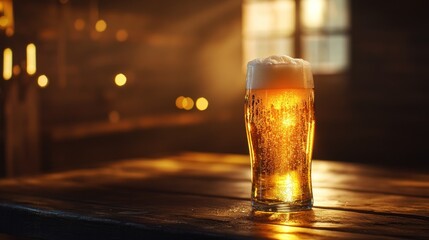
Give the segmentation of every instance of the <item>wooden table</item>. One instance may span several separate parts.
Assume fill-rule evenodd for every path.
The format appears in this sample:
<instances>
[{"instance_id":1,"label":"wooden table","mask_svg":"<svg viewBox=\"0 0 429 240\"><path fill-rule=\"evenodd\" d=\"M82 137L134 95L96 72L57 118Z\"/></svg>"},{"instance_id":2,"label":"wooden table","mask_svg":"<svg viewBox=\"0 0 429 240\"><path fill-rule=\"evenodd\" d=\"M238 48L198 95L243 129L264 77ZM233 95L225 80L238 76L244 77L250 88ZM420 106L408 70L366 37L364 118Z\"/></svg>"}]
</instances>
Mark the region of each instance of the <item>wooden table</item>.
<instances>
[{"instance_id":1,"label":"wooden table","mask_svg":"<svg viewBox=\"0 0 429 240\"><path fill-rule=\"evenodd\" d=\"M250 172L248 156L199 153L185 153L169 157L120 161L98 168L49 174L32 178L4 179L0 181L0 232L15 235L48 239L152 239L160 238L175 239L203 238L221 239L326 239L399 239L429 239L429 174L398 171L355 164L324 161L313 161L313 178L315 205L313 210L289 214L252 214L250 206Z\"/></svg>"}]
</instances>

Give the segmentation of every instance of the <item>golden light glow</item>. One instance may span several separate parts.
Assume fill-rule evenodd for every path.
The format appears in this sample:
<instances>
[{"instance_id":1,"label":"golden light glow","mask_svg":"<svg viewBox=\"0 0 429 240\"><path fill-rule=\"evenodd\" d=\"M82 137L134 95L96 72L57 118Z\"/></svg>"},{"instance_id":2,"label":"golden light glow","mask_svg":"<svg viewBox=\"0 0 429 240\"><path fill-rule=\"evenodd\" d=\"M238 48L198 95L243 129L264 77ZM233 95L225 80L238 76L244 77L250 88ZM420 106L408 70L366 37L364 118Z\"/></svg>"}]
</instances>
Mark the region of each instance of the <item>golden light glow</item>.
<instances>
[{"instance_id":1,"label":"golden light glow","mask_svg":"<svg viewBox=\"0 0 429 240\"><path fill-rule=\"evenodd\" d=\"M180 96L176 98L175 104L178 109L183 109L183 101L185 98L184 96Z\"/></svg>"},{"instance_id":2,"label":"golden light glow","mask_svg":"<svg viewBox=\"0 0 429 240\"><path fill-rule=\"evenodd\" d=\"M12 51L10 48L6 48L3 52L3 78L4 80L8 80L12 77L12 73L13 55Z\"/></svg>"},{"instance_id":3,"label":"golden light glow","mask_svg":"<svg viewBox=\"0 0 429 240\"><path fill-rule=\"evenodd\" d=\"M36 73L36 47L33 43L29 43L31 44L28 44L26 49L27 59L27 73L30 75L32 75Z\"/></svg>"},{"instance_id":4,"label":"golden light glow","mask_svg":"<svg viewBox=\"0 0 429 240\"><path fill-rule=\"evenodd\" d=\"M269 231L273 233L272 234L270 237L270 238L278 240L297 240L302 239L297 235L301 232L294 229L296 228L287 225L273 224L274 231Z\"/></svg>"},{"instance_id":5,"label":"golden light glow","mask_svg":"<svg viewBox=\"0 0 429 240\"><path fill-rule=\"evenodd\" d=\"M209 104L207 99L203 97L201 97L196 100L196 108L201 111L203 111L207 109L208 108L208 104Z\"/></svg>"},{"instance_id":6,"label":"golden light glow","mask_svg":"<svg viewBox=\"0 0 429 240\"><path fill-rule=\"evenodd\" d=\"M128 32L124 29L120 29L122 30L118 30L116 33L116 40L120 42L123 42L127 40L128 38Z\"/></svg>"},{"instance_id":7,"label":"golden light glow","mask_svg":"<svg viewBox=\"0 0 429 240\"><path fill-rule=\"evenodd\" d=\"M292 127L296 125L296 116L290 116L287 118L283 119L283 126L285 126L287 128Z\"/></svg>"},{"instance_id":8,"label":"golden light glow","mask_svg":"<svg viewBox=\"0 0 429 240\"><path fill-rule=\"evenodd\" d=\"M263 228L261 234L267 239L289 240L302 239L306 239L306 237L312 230L311 228L307 229L301 227L312 225L316 220L315 213L312 211L296 211L298 212L283 213L275 212L277 213L261 212L252 212L252 218L260 222L270 222L269 226Z\"/></svg>"},{"instance_id":9,"label":"golden light glow","mask_svg":"<svg viewBox=\"0 0 429 240\"><path fill-rule=\"evenodd\" d=\"M76 30L80 31L84 29L85 27L85 21L83 19L79 18L74 21L74 26Z\"/></svg>"},{"instance_id":10,"label":"golden light glow","mask_svg":"<svg viewBox=\"0 0 429 240\"><path fill-rule=\"evenodd\" d=\"M47 76L45 75L40 75L37 80L37 82L39 86L39 87L44 88L48 85L49 82Z\"/></svg>"},{"instance_id":11,"label":"golden light glow","mask_svg":"<svg viewBox=\"0 0 429 240\"><path fill-rule=\"evenodd\" d=\"M309 124L309 135L308 133L307 138L306 155L307 153L310 159L312 158L312 154L314 138L315 125L315 121L314 120L310 123Z\"/></svg>"},{"instance_id":12,"label":"golden light glow","mask_svg":"<svg viewBox=\"0 0 429 240\"><path fill-rule=\"evenodd\" d=\"M301 102L300 97L299 95L292 92L293 93L290 93L280 97L276 97L270 98L270 104L277 110L281 110L282 106L284 108L290 108L296 106Z\"/></svg>"},{"instance_id":13,"label":"golden light glow","mask_svg":"<svg viewBox=\"0 0 429 240\"><path fill-rule=\"evenodd\" d=\"M122 86L126 84L127 80L126 76L124 74L120 73L116 75L115 78L115 84L118 86Z\"/></svg>"},{"instance_id":14,"label":"golden light glow","mask_svg":"<svg viewBox=\"0 0 429 240\"><path fill-rule=\"evenodd\" d=\"M194 106L194 102L192 98L188 97L187 97L183 99L182 102L183 109L187 110L191 110L193 107Z\"/></svg>"},{"instance_id":15,"label":"golden light glow","mask_svg":"<svg viewBox=\"0 0 429 240\"><path fill-rule=\"evenodd\" d=\"M302 21L304 26L310 28L318 28L322 26L324 22L325 11L326 7L326 1L324 0L303 0L302 3Z\"/></svg>"},{"instance_id":16,"label":"golden light glow","mask_svg":"<svg viewBox=\"0 0 429 240\"><path fill-rule=\"evenodd\" d=\"M103 20L101 19L97 21L95 25L95 30L98 32L103 32L105 31L107 27L107 23Z\"/></svg>"},{"instance_id":17,"label":"golden light glow","mask_svg":"<svg viewBox=\"0 0 429 240\"><path fill-rule=\"evenodd\" d=\"M299 187L300 179L299 179L296 171L289 171L286 175L278 176L276 178L276 182L277 188L274 189L278 192L274 196L279 196L281 201L282 200L288 202L292 202L297 199L299 199L300 189Z\"/></svg>"}]
</instances>

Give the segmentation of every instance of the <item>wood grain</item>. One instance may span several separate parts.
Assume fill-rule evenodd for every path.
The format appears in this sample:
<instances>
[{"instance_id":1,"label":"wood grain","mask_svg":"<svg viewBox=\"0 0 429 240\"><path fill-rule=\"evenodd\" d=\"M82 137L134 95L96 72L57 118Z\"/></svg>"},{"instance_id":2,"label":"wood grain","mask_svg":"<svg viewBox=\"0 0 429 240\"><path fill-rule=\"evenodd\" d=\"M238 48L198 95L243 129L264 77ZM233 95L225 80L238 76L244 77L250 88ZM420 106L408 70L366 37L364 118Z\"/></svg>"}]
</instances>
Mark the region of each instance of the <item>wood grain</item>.
<instances>
[{"instance_id":1,"label":"wood grain","mask_svg":"<svg viewBox=\"0 0 429 240\"><path fill-rule=\"evenodd\" d=\"M252 213L249 200L250 184L248 157L239 155L194 153L184 154L155 159L138 159L116 162L97 168L50 174L36 177L0 180L0 232L47 239L75 239L77 235L82 239L98 238L113 239L139 239L143 236L153 238L174 238L279 239L326 239L346 238L355 239L427 239L429 231L428 175L402 172L395 175L387 170L361 165L320 161L314 161L313 168L315 207L310 211L288 214L272 214Z\"/></svg>"}]
</instances>

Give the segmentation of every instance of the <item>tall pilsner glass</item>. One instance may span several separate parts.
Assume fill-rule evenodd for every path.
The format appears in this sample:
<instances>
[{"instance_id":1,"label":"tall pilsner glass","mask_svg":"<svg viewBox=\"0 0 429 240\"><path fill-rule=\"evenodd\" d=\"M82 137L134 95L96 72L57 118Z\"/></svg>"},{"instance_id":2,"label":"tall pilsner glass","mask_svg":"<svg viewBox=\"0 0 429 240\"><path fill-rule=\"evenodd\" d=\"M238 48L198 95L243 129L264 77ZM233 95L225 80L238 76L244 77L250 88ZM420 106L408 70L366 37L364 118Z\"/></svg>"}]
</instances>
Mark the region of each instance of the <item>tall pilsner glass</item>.
<instances>
[{"instance_id":1,"label":"tall pilsner glass","mask_svg":"<svg viewBox=\"0 0 429 240\"><path fill-rule=\"evenodd\" d=\"M311 162L315 122L314 113L314 87L310 64L302 59L296 59L286 56L272 56L267 58L256 59L248 63L247 68L245 104L245 119L252 171L252 183L251 198L253 210L268 212L287 212L311 209L313 203L311 173Z\"/></svg>"}]
</instances>

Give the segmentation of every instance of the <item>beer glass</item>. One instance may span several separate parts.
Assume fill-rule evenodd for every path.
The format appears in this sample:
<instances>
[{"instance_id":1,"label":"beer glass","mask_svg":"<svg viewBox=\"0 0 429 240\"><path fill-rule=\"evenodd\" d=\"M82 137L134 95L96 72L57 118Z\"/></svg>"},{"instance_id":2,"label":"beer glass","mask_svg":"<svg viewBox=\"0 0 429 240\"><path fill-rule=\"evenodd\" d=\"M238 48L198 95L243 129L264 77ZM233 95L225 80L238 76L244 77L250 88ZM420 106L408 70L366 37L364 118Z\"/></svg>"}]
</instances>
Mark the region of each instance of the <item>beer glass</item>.
<instances>
[{"instance_id":1,"label":"beer glass","mask_svg":"<svg viewBox=\"0 0 429 240\"><path fill-rule=\"evenodd\" d=\"M245 105L245 120L252 172L252 181L251 198L253 211L276 212L286 212L310 209L313 204L311 174L311 161L315 123L314 114L314 87L310 64L302 59L296 59L285 56L271 56L271 57L250 61L247 66Z\"/></svg>"}]
</instances>

